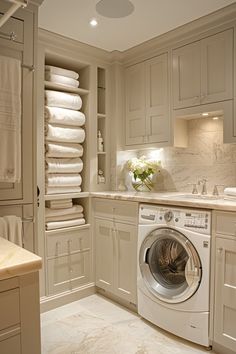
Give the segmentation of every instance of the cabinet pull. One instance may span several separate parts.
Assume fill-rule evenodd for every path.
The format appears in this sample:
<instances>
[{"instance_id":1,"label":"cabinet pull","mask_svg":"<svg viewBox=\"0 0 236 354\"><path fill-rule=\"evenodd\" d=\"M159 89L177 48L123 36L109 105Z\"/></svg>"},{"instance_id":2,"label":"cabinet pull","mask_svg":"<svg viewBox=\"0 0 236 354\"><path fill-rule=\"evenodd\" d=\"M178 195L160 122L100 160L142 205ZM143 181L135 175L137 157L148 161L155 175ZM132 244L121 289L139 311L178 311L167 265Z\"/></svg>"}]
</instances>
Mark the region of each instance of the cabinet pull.
<instances>
[{"instance_id":1,"label":"cabinet pull","mask_svg":"<svg viewBox=\"0 0 236 354\"><path fill-rule=\"evenodd\" d=\"M217 250L218 254L222 254L223 248L221 247L219 248L217 248Z\"/></svg>"},{"instance_id":2,"label":"cabinet pull","mask_svg":"<svg viewBox=\"0 0 236 354\"><path fill-rule=\"evenodd\" d=\"M71 246L72 240L69 240L67 241L68 245L68 252L70 255L71 251Z\"/></svg>"}]
</instances>

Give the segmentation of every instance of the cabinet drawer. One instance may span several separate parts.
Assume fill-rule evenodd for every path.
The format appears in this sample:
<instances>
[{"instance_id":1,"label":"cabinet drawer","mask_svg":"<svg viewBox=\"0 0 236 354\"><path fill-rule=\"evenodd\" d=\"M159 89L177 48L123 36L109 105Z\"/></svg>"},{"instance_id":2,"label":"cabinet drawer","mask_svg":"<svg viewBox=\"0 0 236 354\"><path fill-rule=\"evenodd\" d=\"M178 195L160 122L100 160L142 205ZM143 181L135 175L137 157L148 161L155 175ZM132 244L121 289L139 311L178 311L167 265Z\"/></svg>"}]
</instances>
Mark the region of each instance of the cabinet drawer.
<instances>
[{"instance_id":1,"label":"cabinet drawer","mask_svg":"<svg viewBox=\"0 0 236 354\"><path fill-rule=\"evenodd\" d=\"M0 353L3 354L20 354L22 353L21 348L21 340L20 335L16 335L16 336L10 338L6 340L1 341L0 344Z\"/></svg>"},{"instance_id":2,"label":"cabinet drawer","mask_svg":"<svg viewBox=\"0 0 236 354\"><path fill-rule=\"evenodd\" d=\"M138 203L134 202L124 201L105 200L99 199L95 199L94 202L94 208L95 214L97 217L113 219L114 220L121 220L124 222L137 223L138 219Z\"/></svg>"},{"instance_id":3,"label":"cabinet drawer","mask_svg":"<svg viewBox=\"0 0 236 354\"><path fill-rule=\"evenodd\" d=\"M18 288L6 291L0 293L0 330L17 324L20 323L19 302L19 288ZM0 353L2 353L1 350Z\"/></svg>"},{"instance_id":4,"label":"cabinet drawer","mask_svg":"<svg viewBox=\"0 0 236 354\"><path fill-rule=\"evenodd\" d=\"M13 41L15 42L22 43L24 42L24 32L23 34L24 29L24 25L23 20L18 19L11 17L10 17L6 23L1 27L1 33L7 34L6 39L8 39L8 35L10 35L13 31L16 37L17 38ZM3 16L0 12L0 18ZM4 38L4 35L3 36Z\"/></svg>"},{"instance_id":5,"label":"cabinet drawer","mask_svg":"<svg viewBox=\"0 0 236 354\"><path fill-rule=\"evenodd\" d=\"M221 234L223 234L236 237L236 213L224 212L216 212L215 223L215 229L216 233Z\"/></svg>"},{"instance_id":6,"label":"cabinet drawer","mask_svg":"<svg viewBox=\"0 0 236 354\"><path fill-rule=\"evenodd\" d=\"M53 234L47 234L47 257L55 257L65 255L76 252L90 249L90 229L83 229L79 230L71 231L66 231Z\"/></svg>"},{"instance_id":7,"label":"cabinet drawer","mask_svg":"<svg viewBox=\"0 0 236 354\"><path fill-rule=\"evenodd\" d=\"M47 262L48 266L48 290L49 294L55 294L70 290L78 287L84 285L89 282L90 276L90 251L84 251L86 252L77 253L70 255L48 260Z\"/></svg>"}]
</instances>

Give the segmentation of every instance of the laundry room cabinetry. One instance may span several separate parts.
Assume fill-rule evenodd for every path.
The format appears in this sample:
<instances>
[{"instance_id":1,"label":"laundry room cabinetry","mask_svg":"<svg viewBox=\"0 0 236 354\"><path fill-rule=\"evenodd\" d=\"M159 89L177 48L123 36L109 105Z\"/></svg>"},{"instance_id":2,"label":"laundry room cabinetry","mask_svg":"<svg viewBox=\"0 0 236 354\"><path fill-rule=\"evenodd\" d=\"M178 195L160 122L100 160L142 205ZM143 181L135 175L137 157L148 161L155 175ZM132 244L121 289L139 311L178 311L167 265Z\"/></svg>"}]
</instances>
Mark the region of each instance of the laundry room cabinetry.
<instances>
[{"instance_id":1,"label":"laundry room cabinetry","mask_svg":"<svg viewBox=\"0 0 236 354\"><path fill-rule=\"evenodd\" d=\"M214 242L215 246L214 253L215 264L214 266L215 274L214 281L215 279L214 308L214 332L213 339L217 346L218 344L221 348L226 348L234 352L236 347L236 278L235 274L236 264L236 213L224 212L215 212L214 217Z\"/></svg>"},{"instance_id":2,"label":"laundry room cabinetry","mask_svg":"<svg viewBox=\"0 0 236 354\"><path fill-rule=\"evenodd\" d=\"M136 304L136 285L137 231L137 227L138 207L137 203L94 199L93 203L95 220L94 235L95 233L95 257L96 285L100 288L105 290L129 302Z\"/></svg>"},{"instance_id":3,"label":"laundry room cabinetry","mask_svg":"<svg viewBox=\"0 0 236 354\"><path fill-rule=\"evenodd\" d=\"M126 112L126 145L136 147L136 148L140 145L148 146L148 145L168 142L169 138L169 106L168 83L168 54L165 53L153 58L126 68L125 73L125 90Z\"/></svg>"},{"instance_id":4,"label":"laundry room cabinetry","mask_svg":"<svg viewBox=\"0 0 236 354\"><path fill-rule=\"evenodd\" d=\"M233 28L227 30L183 46L172 50L172 81L173 103L173 108L176 109L190 107L232 99L233 97Z\"/></svg>"}]
</instances>

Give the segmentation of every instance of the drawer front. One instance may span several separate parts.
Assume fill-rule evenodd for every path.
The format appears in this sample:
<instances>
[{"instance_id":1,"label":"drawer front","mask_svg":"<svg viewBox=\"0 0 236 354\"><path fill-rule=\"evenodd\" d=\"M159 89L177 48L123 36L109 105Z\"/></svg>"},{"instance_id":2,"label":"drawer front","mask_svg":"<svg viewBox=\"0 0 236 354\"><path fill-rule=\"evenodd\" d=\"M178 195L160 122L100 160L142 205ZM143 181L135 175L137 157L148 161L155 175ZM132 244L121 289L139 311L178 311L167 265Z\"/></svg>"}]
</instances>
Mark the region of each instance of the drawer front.
<instances>
[{"instance_id":1,"label":"drawer front","mask_svg":"<svg viewBox=\"0 0 236 354\"><path fill-rule=\"evenodd\" d=\"M113 219L114 220L127 222L136 224L138 220L138 203L135 202L123 201L106 200L100 199L95 199L94 202L94 208L95 214L97 217Z\"/></svg>"},{"instance_id":2,"label":"drawer front","mask_svg":"<svg viewBox=\"0 0 236 354\"><path fill-rule=\"evenodd\" d=\"M81 251L90 250L90 229L80 229L82 230L69 231L52 234L47 234L47 257L56 257L65 255L69 255L71 253Z\"/></svg>"},{"instance_id":3,"label":"drawer front","mask_svg":"<svg viewBox=\"0 0 236 354\"><path fill-rule=\"evenodd\" d=\"M0 342L0 353L3 354L20 354L22 353L21 348L21 340L20 335L16 335L16 336L9 338Z\"/></svg>"},{"instance_id":4,"label":"drawer front","mask_svg":"<svg viewBox=\"0 0 236 354\"><path fill-rule=\"evenodd\" d=\"M70 290L89 283L90 279L90 251L86 251L84 252L78 253L68 256L59 257L54 259L47 260L48 266L48 291L50 295L59 293Z\"/></svg>"},{"instance_id":5,"label":"drawer front","mask_svg":"<svg viewBox=\"0 0 236 354\"><path fill-rule=\"evenodd\" d=\"M6 39L8 39L8 35L13 32L14 32L15 36L16 36L14 42L23 43L24 41L24 25L23 20L18 19L11 17L10 17L8 21L1 27L1 33L4 38L6 34ZM0 12L0 18L3 16Z\"/></svg>"},{"instance_id":6,"label":"drawer front","mask_svg":"<svg viewBox=\"0 0 236 354\"><path fill-rule=\"evenodd\" d=\"M222 234L236 237L236 213L224 212L216 212L215 223L215 229L217 234Z\"/></svg>"},{"instance_id":7,"label":"drawer front","mask_svg":"<svg viewBox=\"0 0 236 354\"><path fill-rule=\"evenodd\" d=\"M4 330L3 329L17 324L20 323L20 319L19 300L20 300L19 293L19 288L18 288L6 291L0 293L0 330ZM2 353L1 350L0 353Z\"/></svg>"}]
</instances>

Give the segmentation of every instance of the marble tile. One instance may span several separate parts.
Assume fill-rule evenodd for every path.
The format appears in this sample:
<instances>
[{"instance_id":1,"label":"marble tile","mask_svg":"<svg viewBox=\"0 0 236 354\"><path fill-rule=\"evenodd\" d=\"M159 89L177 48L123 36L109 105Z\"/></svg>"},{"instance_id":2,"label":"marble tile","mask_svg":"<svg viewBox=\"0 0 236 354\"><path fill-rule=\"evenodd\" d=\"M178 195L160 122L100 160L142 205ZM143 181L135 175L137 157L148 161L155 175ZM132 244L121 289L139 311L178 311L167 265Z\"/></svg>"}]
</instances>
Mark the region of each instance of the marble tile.
<instances>
[{"instance_id":1,"label":"marble tile","mask_svg":"<svg viewBox=\"0 0 236 354\"><path fill-rule=\"evenodd\" d=\"M181 339L164 331L142 319L136 314L109 300L99 295L93 295L88 297L48 312L42 315L42 354L174 354L198 354L205 353L206 349Z\"/></svg>"}]
</instances>

